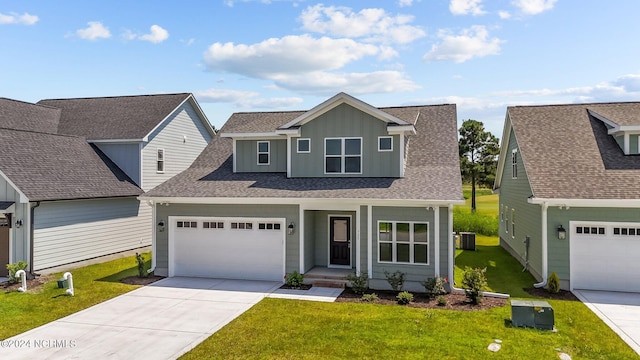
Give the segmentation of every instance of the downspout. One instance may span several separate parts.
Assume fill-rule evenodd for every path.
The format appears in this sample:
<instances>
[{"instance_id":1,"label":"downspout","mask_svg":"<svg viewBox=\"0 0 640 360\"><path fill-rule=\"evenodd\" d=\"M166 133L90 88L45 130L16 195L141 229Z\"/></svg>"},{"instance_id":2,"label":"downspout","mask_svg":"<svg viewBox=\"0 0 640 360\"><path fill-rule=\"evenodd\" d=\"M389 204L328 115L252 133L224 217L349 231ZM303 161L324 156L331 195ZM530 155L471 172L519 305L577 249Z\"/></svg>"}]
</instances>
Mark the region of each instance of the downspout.
<instances>
[{"instance_id":1,"label":"downspout","mask_svg":"<svg viewBox=\"0 0 640 360\"><path fill-rule=\"evenodd\" d=\"M156 268L156 220L156 203L153 201L148 201L148 205L152 206L152 261L151 268L147 270L147 273L150 274L154 272ZM166 227L168 227L168 224L166 224Z\"/></svg>"},{"instance_id":2,"label":"downspout","mask_svg":"<svg viewBox=\"0 0 640 360\"><path fill-rule=\"evenodd\" d=\"M545 287L547 283L548 273L548 247L547 240L548 242L547 229L547 213L548 205L545 201L541 204L542 230L542 235L541 239L542 245L542 281L534 284L534 288L541 288Z\"/></svg>"},{"instance_id":3,"label":"downspout","mask_svg":"<svg viewBox=\"0 0 640 360\"><path fill-rule=\"evenodd\" d=\"M35 208L40 207L40 201L37 201L35 205L30 208L30 220L29 218L30 226L30 249L29 254L30 274L32 277L39 276L39 274L35 274L33 268L34 270L34 234L35 226L34 228L35 219L34 214L35 216Z\"/></svg>"}]
</instances>

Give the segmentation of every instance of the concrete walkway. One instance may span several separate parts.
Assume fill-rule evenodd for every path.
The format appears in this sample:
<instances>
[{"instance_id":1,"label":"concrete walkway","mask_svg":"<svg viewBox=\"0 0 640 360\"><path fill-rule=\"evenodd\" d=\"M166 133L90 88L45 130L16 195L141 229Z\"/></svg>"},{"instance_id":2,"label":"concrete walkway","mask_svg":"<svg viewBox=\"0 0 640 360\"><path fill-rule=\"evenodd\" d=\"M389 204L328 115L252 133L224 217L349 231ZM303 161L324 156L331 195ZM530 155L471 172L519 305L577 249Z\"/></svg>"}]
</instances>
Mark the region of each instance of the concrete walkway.
<instances>
[{"instance_id":1,"label":"concrete walkway","mask_svg":"<svg viewBox=\"0 0 640 360\"><path fill-rule=\"evenodd\" d=\"M0 359L113 359L175 359L187 352L267 296L301 300L334 301L343 289L313 287L308 291L279 289L281 283L275 282L173 277L165 279L122 295L53 322L0 342Z\"/></svg>"},{"instance_id":2,"label":"concrete walkway","mask_svg":"<svg viewBox=\"0 0 640 360\"><path fill-rule=\"evenodd\" d=\"M610 292L604 291L574 290L573 293L590 309L599 317L631 347L640 355L640 294L636 293Z\"/></svg>"}]
</instances>

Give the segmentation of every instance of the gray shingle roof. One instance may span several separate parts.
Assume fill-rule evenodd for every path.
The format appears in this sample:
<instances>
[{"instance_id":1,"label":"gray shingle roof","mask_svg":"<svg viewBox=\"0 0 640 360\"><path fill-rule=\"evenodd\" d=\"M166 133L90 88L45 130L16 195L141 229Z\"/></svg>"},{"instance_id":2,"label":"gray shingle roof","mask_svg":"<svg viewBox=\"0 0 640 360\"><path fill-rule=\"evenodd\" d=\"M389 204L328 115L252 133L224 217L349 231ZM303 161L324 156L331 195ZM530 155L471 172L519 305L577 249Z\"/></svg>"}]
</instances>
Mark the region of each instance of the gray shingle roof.
<instances>
[{"instance_id":1,"label":"gray shingle roof","mask_svg":"<svg viewBox=\"0 0 640 360\"><path fill-rule=\"evenodd\" d=\"M408 159L404 178L296 178L288 179L284 173L232 173L232 140L217 135L190 168L147 193L143 197L234 197L279 198L346 198L449 201L462 199L461 180L458 157L456 111L455 105L436 105L387 108L380 109L415 125L418 134L410 137ZM269 132L299 116L303 112L276 112L272 113L239 113L233 115L218 133L259 132Z\"/></svg>"},{"instance_id":2,"label":"gray shingle roof","mask_svg":"<svg viewBox=\"0 0 640 360\"><path fill-rule=\"evenodd\" d=\"M589 109L617 123L625 123L640 113L640 102L635 103L589 104L509 107L507 111L520 148L520 153L535 197L542 198L577 199L640 199L640 155L625 155L612 137L608 135L604 123L588 115Z\"/></svg>"},{"instance_id":3,"label":"gray shingle roof","mask_svg":"<svg viewBox=\"0 0 640 360\"><path fill-rule=\"evenodd\" d=\"M61 111L57 109L46 106L40 106L29 103L4 98L0 98L0 128L8 128L22 130L27 130L51 133L56 133Z\"/></svg>"},{"instance_id":4,"label":"gray shingle roof","mask_svg":"<svg viewBox=\"0 0 640 360\"><path fill-rule=\"evenodd\" d=\"M53 99L41 100L38 104L62 109L57 133L72 135L83 136L90 140L113 139L142 139L185 100L191 95L187 93L175 94L107 97L64 99Z\"/></svg>"},{"instance_id":5,"label":"gray shingle roof","mask_svg":"<svg viewBox=\"0 0 640 360\"><path fill-rule=\"evenodd\" d=\"M144 193L124 173L96 148L88 144L84 138L10 129L0 129L0 169L31 201L131 196L136 196Z\"/></svg>"}]
</instances>

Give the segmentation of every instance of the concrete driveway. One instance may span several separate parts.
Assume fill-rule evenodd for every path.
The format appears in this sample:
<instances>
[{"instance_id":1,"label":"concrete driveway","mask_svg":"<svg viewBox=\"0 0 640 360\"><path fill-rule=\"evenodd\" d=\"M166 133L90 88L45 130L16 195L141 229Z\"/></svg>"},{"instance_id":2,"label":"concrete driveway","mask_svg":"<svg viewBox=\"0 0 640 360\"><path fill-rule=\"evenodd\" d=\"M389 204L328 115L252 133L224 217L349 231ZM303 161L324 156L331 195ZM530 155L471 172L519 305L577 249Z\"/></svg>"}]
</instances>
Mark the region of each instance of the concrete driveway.
<instances>
[{"instance_id":1,"label":"concrete driveway","mask_svg":"<svg viewBox=\"0 0 640 360\"><path fill-rule=\"evenodd\" d=\"M636 293L610 292L604 291L574 290L573 293L590 309L598 316L631 347L640 355L640 294Z\"/></svg>"},{"instance_id":2,"label":"concrete driveway","mask_svg":"<svg viewBox=\"0 0 640 360\"><path fill-rule=\"evenodd\" d=\"M0 341L0 359L131 359L135 358L154 359L174 359L188 351L282 285L276 282L188 278L176 277L163 280L112 299L9 339Z\"/></svg>"}]
</instances>

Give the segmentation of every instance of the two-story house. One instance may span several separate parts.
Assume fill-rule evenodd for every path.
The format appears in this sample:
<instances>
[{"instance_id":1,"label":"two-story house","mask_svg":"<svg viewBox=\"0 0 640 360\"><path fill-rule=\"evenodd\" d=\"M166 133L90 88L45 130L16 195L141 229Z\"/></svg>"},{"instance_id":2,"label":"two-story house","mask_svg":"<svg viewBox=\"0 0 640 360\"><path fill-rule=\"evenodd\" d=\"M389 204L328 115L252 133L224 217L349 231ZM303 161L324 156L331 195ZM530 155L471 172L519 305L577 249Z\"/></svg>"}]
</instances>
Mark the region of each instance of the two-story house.
<instances>
[{"instance_id":1,"label":"two-story house","mask_svg":"<svg viewBox=\"0 0 640 360\"><path fill-rule=\"evenodd\" d=\"M387 288L384 272L403 271L407 278L407 288L421 289L419 282L435 276L451 276L453 269L452 208L454 204L463 203L458 153L455 105L416 106L377 108L341 92L308 111L234 113L190 168L140 197L153 201L155 231L154 238L154 269L160 275L276 280L281 282L285 274L295 270L304 274L315 268L334 268L368 274L371 288Z\"/></svg>"},{"instance_id":2,"label":"two-story house","mask_svg":"<svg viewBox=\"0 0 640 360\"><path fill-rule=\"evenodd\" d=\"M151 245L152 235L152 210L148 203L138 200L138 196L187 168L206 146L215 133L192 94L176 94L45 100L34 104L0 98L0 246L0 276L7 274L5 264L26 261L31 272Z\"/></svg>"}]
</instances>

